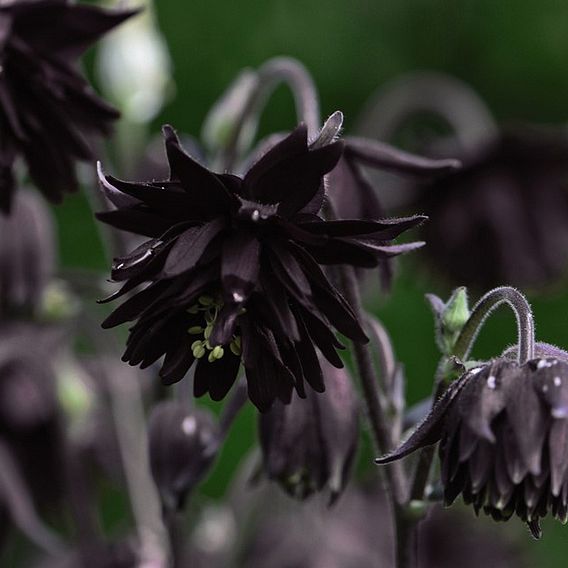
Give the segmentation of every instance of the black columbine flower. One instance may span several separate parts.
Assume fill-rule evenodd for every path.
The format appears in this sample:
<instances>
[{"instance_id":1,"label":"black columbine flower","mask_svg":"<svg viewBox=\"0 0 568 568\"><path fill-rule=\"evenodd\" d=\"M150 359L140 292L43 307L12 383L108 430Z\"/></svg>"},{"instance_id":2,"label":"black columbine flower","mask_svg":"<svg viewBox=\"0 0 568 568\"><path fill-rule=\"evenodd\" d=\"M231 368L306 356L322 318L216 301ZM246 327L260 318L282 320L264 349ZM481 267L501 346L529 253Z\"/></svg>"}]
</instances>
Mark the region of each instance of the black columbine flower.
<instances>
[{"instance_id":1,"label":"black columbine flower","mask_svg":"<svg viewBox=\"0 0 568 568\"><path fill-rule=\"evenodd\" d=\"M99 37L131 15L133 11L108 11L92 6L75 4L69 0L1 0L0 8L0 211L9 212L15 185L13 166L15 161L20 155L26 160L31 178L50 201L59 202L63 193L76 190L78 184L74 169L74 160L91 160L93 156L86 136L93 134L108 134L111 122L118 117L117 112L97 97L77 69L76 60Z\"/></svg>"},{"instance_id":2,"label":"black columbine flower","mask_svg":"<svg viewBox=\"0 0 568 568\"><path fill-rule=\"evenodd\" d=\"M451 385L444 395L435 404L430 414L406 442L391 454L379 459L378 463L387 463L405 456L417 449L440 441L439 451L445 503L449 505L461 494L465 502L472 505L477 513L481 510L500 522L516 515L526 522L536 539L541 533L539 520L549 513L565 523L568 517L568 363L555 358L538 358L521 365L509 360L498 359L486 365L472 369Z\"/></svg>"},{"instance_id":3,"label":"black columbine flower","mask_svg":"<svg viewBox=\"0 0 568 568\"><path fill-rule=\"evenodd\" d=\"M285 405L277 401L268 412L260 415L259 431L265 471L268 478L276 481L292 496L303 499L325 488L329 489L332 504L344 489L356 451L359 433L358 422L358 402L351 379L345 370L336 368L322 360L326 390L324 394L308 391L306 400L294 395L290 404Z\"/></svg>"},{"instance_id":4,"label":"black columbine flower","mask_svg":"<svg viewBox=\"0 0 568 568\"><path fill-rule=\"evenodd\" d=\"M390 241L408 228L420 223L424 217L376 221L346 220L326 221L318 215L324 200L323 176L333 169L342 154L342 143L336 140L308 145L306 127L302 125L271 149L242 176L212 173L184 152L171 126L163 128L171 174L169 181L130 184L100 173L101 186L117 210L98 214L99 219L115 227L151 238L126 257L116 259L112 271L113 280L126 282L110 299L117 298L144 283L150 283L115 310L103 325L108 328L134 319L123 360L133 365L149 366L165 354L160 373L165 383L180 381L196 360L194 392L197 397L209 392L215 401L223 398L234 382L242 359L245 368L250 398L259 409L266 410L275 398L289 403L293 388L305 397L304 380L317 392L325 389L315 347L337 368L343 365L335 350L342 347L333 332L334 328L355 341L368 341L352 310L324 273L321 266L346 264L373 268L383 259L417 248L417 243L390 245Z\"/></svg>"},{"instance_id":5,"label":"black columbine flower","mask_svg":"<svg viewBox=\"0 0 568 568\"><path fill-rule=\"evenodd\" d=\"M413 204L432 219L421 231L423 238L429 243L424 252L436 270L452 281L481 289L487 289L506 282L515 286L526 287L543 286L566 274L568 254L568 142L564 132L527 127L504 131L498 138L475 151L461 152L458 156L464 165L462 169L427 186L418 188L420 197Z\"/></svg>"}]
</instances>

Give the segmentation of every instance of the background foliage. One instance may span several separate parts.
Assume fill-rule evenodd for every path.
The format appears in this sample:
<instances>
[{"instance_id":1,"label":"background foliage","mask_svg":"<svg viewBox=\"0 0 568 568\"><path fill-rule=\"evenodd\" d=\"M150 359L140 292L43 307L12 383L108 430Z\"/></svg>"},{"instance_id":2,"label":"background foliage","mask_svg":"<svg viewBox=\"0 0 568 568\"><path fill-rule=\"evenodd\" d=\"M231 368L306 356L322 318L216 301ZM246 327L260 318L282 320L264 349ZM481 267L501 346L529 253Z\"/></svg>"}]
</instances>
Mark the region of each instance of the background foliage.
<instances>
[{"instance_id":1,"label":"background foliage","mask_svg":"<svg viewBox=\"0 0 568 568\"><path fill-rule=\"evenodd\" d=\"M551 0L351 0L286 0L223 2L175 0L160 0L155 8L174 63L175 95L153 126L156 133L160 124L168 121L180 130L197 136L207 110L242 67L259 65L271 56L286 54L300 59L312 72L320 90L324 115L339 108L345 112L347 132L352 127L366 100L380 85L404 72L420 69L443 70L468 82L479 92L499 121L523 120L562 123L568 119L568 72L566 68L568 3ZM450 288L417 268L416 258L405 261L391 296L382 298L375 307L392 334L397 352L406 369L410 403L428 395L437 359L429 310L422 297L427 290L446 296ZM63 265L105 269L105 261L85 198L79 195L70 198L55 210L59 223L61 256ZM230 477L255 436L255 419L250 408L236 424L213 474L202 490L202 499L222 497ZM568 281L563 285L538 296L532 295L539 339L567 347ZM565 566L562 552L568 550L566 529L555 523L546 523L544 541L527 544L537 566L547 568ZM498 314L483 331L478 348L479 357L494 355L514 339L514 320L507 314ZM290 128L294 121L292 100L286 92L278 92L262 125L262 131ZM108 519L121 517L120 505L109 499ZM496 539L502 528L494 526ZM92 68L92 53L87 65Z\"/></svg>"}]
</instances>

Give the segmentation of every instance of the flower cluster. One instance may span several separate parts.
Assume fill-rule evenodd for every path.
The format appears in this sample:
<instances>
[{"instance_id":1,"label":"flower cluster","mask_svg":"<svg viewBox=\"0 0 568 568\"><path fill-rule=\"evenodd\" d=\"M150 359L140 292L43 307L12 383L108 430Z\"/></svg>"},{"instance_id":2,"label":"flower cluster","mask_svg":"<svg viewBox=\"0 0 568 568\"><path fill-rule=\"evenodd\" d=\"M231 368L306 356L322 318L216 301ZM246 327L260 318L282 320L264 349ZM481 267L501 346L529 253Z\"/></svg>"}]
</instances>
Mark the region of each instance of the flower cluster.
<instances>
[{"instance_id":1,"label":"flower cluster","mask_svg":"<svg viewBox=\"0 0 568 568\"><path fill-rule=\"evenodd\" d=\"M99 219L115 227L151 238L131 253L115 260L111 278L125 284L110 299L119 297L144 283L150 283L122 304L103 322L106 328L134 320L123 359L133 365L149 366L165 354L160 373L165 383L179 382L197 360L193 389L197 397L209 392L214 400L222 399L234 383L242 359L245 368L250 398L259 409L266 410L276 398L288 404L293 388L304 397L306 381L316 392L325 390L316 346L333 366L343 366L336 349L343 347L334 334L335 329L356 342L368 340L354 313L321 267L343 264L371 268L382 260L416 248L420 243L394 245L389 242L405 230L422 222L423 216L390 220L325 220L319 215L324 201L323 177L334 168L342 154L343 143L334 139L308 144L307 128L303 124L269 150L242 176L213 173L184 152L172 127L165 127L166 150L171 171L170 179L162 182L128 183L100 173L101 187L117 209L97 215Z\"/></svg>"},{"instance_id":2,"label":"flower cluster","mask_svg":"<svg viewBox=\"0 0 568 568\"><path fill-rule=\"evenodd\" d=\"M59 202L63 194L77 189L78 183L74 170L74 160L93 160L93 154L87 137L93 134L108 134L111 122L118 117L118 113L97 97L76 67L76 59L103 34L132 15L134 11L108 11L92 6L75 4L68 0L9 0L0 2L0 133L0 211L9 212L16 185L13 170L15 160L21 156L27 164L30 176L37 186L50 201Z\"/></svg>"}]
</instances>

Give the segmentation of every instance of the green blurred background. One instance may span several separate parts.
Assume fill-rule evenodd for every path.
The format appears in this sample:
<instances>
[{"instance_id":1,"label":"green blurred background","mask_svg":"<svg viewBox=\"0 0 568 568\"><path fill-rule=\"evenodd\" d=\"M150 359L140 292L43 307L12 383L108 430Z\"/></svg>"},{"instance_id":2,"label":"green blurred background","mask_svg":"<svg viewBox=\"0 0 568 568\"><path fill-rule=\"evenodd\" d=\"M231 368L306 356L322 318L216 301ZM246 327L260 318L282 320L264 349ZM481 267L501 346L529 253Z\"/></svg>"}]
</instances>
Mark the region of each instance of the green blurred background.
<instances>
[{"instance_id":1,"label":"green blurred background","mask_svg":"<svg viewBox=\"0 0 568 568\"><path fill-rule=\"evenodd\" d=\"M563 123L568 117L568 72L565 65L568 52L568 3L555 0L325 0L286 0L219 2L196 0L161 0L156 7L160 25L173 59L176 93L151 128L156 133L161 123L170 122L181 131L198 135L207 110L242 67L256 67L272 56L287 55L300 59L311 71L319 87L324 115L340 108L346 116L345 128L348 133L370 95L387 81L406 71L425 69L445 71L468 82L481 95L499 121L520 120ZM415 402L429 393L437 358L429 310L422 298L427 290L446 296L450 288L417 269L414 259L406 259L400 268L392 294L372 304L392 334L398 356L407 372L409 402ZM68 198L63 205L54 209L58 218L62 261L65 266L105 269L104 258L86 201L81 195ZM211 477L202 488L202 499L221 497L246 450L255 441L255 416L249 408L236 424ZM568 329L565 316L568 305L568 284L544 295L532 296L539 339L568 347ZM564 552L568 552L568 529L551 522L545 524L545 538L537 544L525 538L535 566L546 568L565 566ZM498 312L483 331L476 352L481 357L493 356L514 339L515 327L512 315ZM261 124L261 132L290 128L295 121L291 96L283 90L276 93ZM362 463L368 463L369 453L363 450ZM495 524L496 539L504 528ZM519 523L519 533L527 533ZM87 64L92 68L92 53Z\"/></svg>"}]
</instances>

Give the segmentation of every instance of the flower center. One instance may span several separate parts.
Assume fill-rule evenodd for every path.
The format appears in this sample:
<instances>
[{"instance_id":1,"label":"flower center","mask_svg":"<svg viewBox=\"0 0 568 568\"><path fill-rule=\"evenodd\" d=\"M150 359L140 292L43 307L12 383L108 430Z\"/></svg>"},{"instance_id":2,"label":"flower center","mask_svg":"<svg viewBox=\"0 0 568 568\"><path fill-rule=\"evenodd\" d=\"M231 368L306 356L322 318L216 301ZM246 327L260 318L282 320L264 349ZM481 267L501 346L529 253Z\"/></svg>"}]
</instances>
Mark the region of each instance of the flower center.
<instances>
[{"instance_id":1,"label":"flower center","mask_svg":"<svg viewBox=\"0 0 568 568\"><path fill-rule=\"evenodd\" d=\"M203 318L203 324L193 326L188 329L188 333L197 337L195 341L191 344L191 349L196 359L201 359L207 355L207 360L212 363L220 359L224 356L225 350L223 346L219 345L212 346L209 340L211 336L219 314L224 304L221 299L206 295L201 295L196 303L187 309L188 313L195 315L202 314ZM229 344L229 348L234 355L240 357L241 355L241 335L234 334Z\"/></svg>"}]
</instances>

